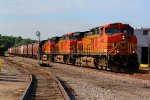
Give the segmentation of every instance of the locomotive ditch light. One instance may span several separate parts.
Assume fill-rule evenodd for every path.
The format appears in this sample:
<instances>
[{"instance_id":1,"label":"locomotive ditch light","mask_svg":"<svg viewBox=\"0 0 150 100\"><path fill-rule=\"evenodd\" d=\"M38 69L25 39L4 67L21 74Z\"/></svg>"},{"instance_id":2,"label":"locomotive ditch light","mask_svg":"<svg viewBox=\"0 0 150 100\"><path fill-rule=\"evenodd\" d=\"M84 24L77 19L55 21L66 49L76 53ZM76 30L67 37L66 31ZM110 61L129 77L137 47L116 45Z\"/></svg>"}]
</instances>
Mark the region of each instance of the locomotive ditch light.
<instances>
[{"instance_id":1,"label":"locomotive ditch light","mask_svg":"<svg viewBox=\"0 0 150 100\"><path fill-rule=\"evenodd\" d=\"M118 53L119 53L118 49L117 52Z\"/></svg>"},{"instance_id":2,"label":"locomotive ditch light","mask_svg":"<svg viewBox=\"0 0 150 100\"><path fill-rule=\"evenodd\" d=\"M132 52L135 53L135 51Z\"/></svg>"}]
</instances>

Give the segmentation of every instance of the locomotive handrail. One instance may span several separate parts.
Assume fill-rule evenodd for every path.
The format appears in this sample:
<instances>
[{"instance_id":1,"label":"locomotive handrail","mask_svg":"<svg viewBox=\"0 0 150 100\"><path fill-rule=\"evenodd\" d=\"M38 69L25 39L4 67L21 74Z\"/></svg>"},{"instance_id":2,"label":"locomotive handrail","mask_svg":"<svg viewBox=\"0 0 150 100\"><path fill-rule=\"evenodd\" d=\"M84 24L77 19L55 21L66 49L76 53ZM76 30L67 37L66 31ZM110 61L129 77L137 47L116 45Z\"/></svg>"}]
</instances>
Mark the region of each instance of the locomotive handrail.
<instances>
[{"instance_id":1,"label":"locomotive handrail","mask_svg":"<svg viewBox=\"0 0 150 100\"><path fill-rule=\"evenodd\" d=\"M118 45L109 52L107 53L110 54L120 45Z\"/></svg>"}]
</instances>

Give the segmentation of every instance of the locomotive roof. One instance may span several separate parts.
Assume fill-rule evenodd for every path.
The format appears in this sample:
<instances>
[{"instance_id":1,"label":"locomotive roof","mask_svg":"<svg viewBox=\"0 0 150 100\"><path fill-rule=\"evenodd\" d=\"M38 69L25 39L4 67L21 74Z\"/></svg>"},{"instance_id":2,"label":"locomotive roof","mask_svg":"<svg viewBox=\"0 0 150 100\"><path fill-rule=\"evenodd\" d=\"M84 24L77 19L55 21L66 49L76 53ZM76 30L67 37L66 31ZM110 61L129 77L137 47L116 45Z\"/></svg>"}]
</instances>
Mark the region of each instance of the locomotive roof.
<instances>
[{"instance_id":1,"label":"locomotive roof","mask_svg":"<svg viewBox=\"0 0 150 100\"><path fill-rule=\"evenodd\" d=\"M73 36L84 36L85 34L91 32L89 31L85 31L81 32L75 32L74 31Z\"/></svg>"},{"instance_id":2,"label":"locomotive roof","mask_svg":"<svg viewBox=\"0 0 150 100\"><path fill-rule=\"evenodd\" d=\"M108 24L104 25L105 29L107 26L108 28L111 27L117 27L128 28L132 28L129 24L117 23L110 23L112 24Z\"/></svg>"}]
</instances>

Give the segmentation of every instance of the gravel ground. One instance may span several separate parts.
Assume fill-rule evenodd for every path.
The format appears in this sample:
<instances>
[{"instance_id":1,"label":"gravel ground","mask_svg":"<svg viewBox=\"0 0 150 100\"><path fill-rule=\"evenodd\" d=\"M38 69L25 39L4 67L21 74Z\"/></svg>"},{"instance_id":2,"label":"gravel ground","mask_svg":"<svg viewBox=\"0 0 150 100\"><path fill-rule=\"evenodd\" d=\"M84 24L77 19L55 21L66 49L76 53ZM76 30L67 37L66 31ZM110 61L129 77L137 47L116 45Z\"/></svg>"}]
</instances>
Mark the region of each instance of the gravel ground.
<instances>
[{"instance_id":1,"label":"gravel ground","mask_svg":"<svg viewBox=\"0 0 150 100\"><path fill-rule=\"evenodd\" d=\"M2 69L0 73L0 100L19 100L23 94L23 92L26 88L28 84L30 78L29 77L27 74L22 73L15 68L15 66L11 66L6 62L5 61L2 65Z\"/></svg>"},{"instance_id":2,"label":"gravel ground","mask_svg":"<svg viewBox=\"0 0 150 100\"><path fill-rule=\"evenodd\" d=\"M130 75L124 75L113 73L104 73L103 71L86 68L67 66L69 65L57 64L53 64L53 68L47 68L47 69L60 78L65 81L73 88L75 92L78 96L77 97L78 99L89 100L142 100L149 100L150 98L150 81L148 80L144 80L131 77L128 76Z\"/></svg>"},{"instance_id":3,"label":"gravel ground","mask_svg":"<svg viewBox=\"0 0 150 100\"><path fill-rule=\"evenodd\" d=\"M150 76L150 74L144 74L146 75L140 74L136 75L122 74L110 72L107 72L99 70L88 68L82 67L78 67L69 65L54 63L52 63L52 67L46 68L48 67L44 67L42 68L48 70L51 72L56 76L58 77L67 83L72 89L77 99L78 100L150 100L150 79L149 77L145 79L145 77ZM37 66L37 61L30 59L24 59L24 63L33 64ZM15 57L15 61L16 60L18 59L19 62L20 58ZM140 79L138 78L139 76L140 78ZM14 58L10 58L13 59ZM143 80L142 78L143 76Z\"/></svg>"}]
</instances>

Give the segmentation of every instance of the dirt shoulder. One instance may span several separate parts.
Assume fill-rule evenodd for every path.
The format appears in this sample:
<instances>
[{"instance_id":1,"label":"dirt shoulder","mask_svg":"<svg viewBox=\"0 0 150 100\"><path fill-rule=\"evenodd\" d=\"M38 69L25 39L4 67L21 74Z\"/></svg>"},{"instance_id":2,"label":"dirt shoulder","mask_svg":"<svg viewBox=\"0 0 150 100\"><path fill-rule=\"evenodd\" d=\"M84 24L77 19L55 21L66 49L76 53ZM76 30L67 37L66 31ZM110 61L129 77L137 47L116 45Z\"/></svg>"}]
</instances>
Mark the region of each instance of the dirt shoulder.
<instances>
[{"instance_id":1,"label":"dirt shoulder","mask_svg":"<svg viewBox=\"0 0 150 100\"><path fill-rule=\"evenodd\" d=\"M4 59L3 61L1 56L0 59L0 69L1 67L0 76L0 100L19 100L21 97L25 89L26 88L30 78L29 77L27 74L23 73L22 73L18 70L17 69L14 65L10 65L9 63L4 61Z\"/></svg>"}]
</instances>

